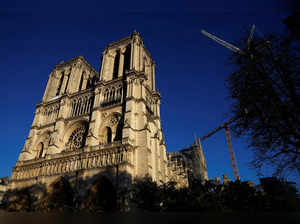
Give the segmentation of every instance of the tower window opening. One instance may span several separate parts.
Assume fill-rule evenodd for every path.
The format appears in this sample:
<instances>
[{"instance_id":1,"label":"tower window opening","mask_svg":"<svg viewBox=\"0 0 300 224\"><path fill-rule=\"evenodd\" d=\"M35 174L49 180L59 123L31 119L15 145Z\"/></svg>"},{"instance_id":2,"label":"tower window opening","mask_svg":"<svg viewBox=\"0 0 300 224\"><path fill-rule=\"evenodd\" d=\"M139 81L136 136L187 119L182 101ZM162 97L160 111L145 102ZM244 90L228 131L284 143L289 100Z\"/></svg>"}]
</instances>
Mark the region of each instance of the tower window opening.
<instances>
[{"instance_id":1,"label":"tower window opening","mask_svg":"<svg viewBox=\"0 0 300 224\"><path fill-rule=\"evenodd\" d=\"M41 158L43 154L44 149L44 145L43 142L40 142L38 145L38 151L37 149L38 153L38 158Z\"/></svg>"},{"instance_id":2,"label":"tower window opening","mask_svg":"<svg viewBox=\"0 0 300 224\"><path fill-rule=\"evenodd\" d=\"M124 72L130 70L131 56L131 45L128 45L126 48L126 50L124 54L124 63L123 70L124 68L123 75L124 73Z\"/></svg>"},{"instance_id":3,"label":"tower window opening","mask_svg":"<svg viewBox=\"0 0 300 224\"><path fill-rule=\"evenodd\" d=\"M88 79L86 87L86 89L88 89L92 87L92 80L90 79Z\"/></svg>"},{"instance_id":4,"label":"tower window opening","mask_svg":"<svg viewBox=\"0 0 300 224\"><path fill-rule=\"evenodd\" d=\"M82 89L83 80L84 72L83 72L81 76L79 87L79 91L83 90Z\"/></svg>"},{"instance_id":5,"label":"tower window opening","mask_svg":"<svg viewBox=\"0 0 300 224\"><path fill-rule=\"evenodd\" d=\"M68 75L66 84L65 88L64 93L66 93L68 87L70 75Z\"/></svg>"},{"instance_id":6,"label":"tower window opening","mask_svg":"<svg viewBox=\"0 0 300 224\"><path fill-rule=\"evenodd\" d=\"M114 60L113 75L113 79L119 78L118 77L119 64L120 60L120 51L117 51L117 53Z\"/></svg>"},{"instance_id":7,"label":"tower window opening","mask_svg":"<svg viewBox=\"0 0 300 224\"><path fill-rule=\"evenodd\" d=\"M57 97L60 93L60 92L62 85L64 77L64 73L62 73L59 83L58 88L56 94Z\"/></svg>"}]
</instances>

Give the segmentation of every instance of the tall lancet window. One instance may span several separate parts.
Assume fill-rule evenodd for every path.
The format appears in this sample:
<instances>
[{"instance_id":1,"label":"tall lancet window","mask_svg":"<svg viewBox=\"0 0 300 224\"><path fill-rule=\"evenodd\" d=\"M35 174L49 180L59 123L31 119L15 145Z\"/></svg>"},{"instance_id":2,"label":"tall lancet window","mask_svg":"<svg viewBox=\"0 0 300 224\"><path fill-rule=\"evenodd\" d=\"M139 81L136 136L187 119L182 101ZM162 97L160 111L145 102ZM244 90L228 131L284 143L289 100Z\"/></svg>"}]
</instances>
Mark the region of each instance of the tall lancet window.
<instances>
[{"instance_id":1,"label":"tall lancet window","mask_svg":"<svg viewBox=\"0 0 300 224\"><path fill-rule=\"evenodd\" d=\"M62 85L64 77L64 71L61 75L61 76L58 87L56 94L57 97L60 93L60 92Z\"/></svg>"},{"instance_id":2,"label":"tall lancet window","mask_svg":"<svg viewBox=\"0 0 300 224\"><path fill-rule=\"evenodd\" d=\"M67 78L67 84L66 82L64 93L68 92L67 91L68 86L70 77L70 75L68 75Z\"/></svg>"},{"instance_id":3,"label":"tall lancet window","mask_svg":"<svg viewBox=\"0 0 300 224\"><path fill-rule=\"evenodd\" d=\"M124 61L123 72L122 72L124 75L124 72L130 70L130 65L131 61L130 63L131 53L131 45L128 45L126 48L126 50L124 54Z\"/></svg>"},{"instance_id":4,"label":"tall lancet window","mask_svg":"<svg viewBox=\"0 0 300 224\"><path fill-rule=\"evenodd\" d=\"M41 158L43 154L44 149L44 145L43 142L40 142L38 145L37 153L38 155L37 154L38 158Z\"/></svg>"},{"instance_id":5,"label":"tall lancet window","mask_svg":"<svg viewBox=\"0 0 300 224\"><path fill-rule=\"evenodd\" d=\"M119 65L120 59L120 51L117 51L117 53L114 60L113 79L116 79L118 76Z\"/></svg>"},{"instance_id":6,"label":"tall lancet window","mask_svg":"<svg viewBox=\"0 0 300 224\"><path fill-rule=\"evenodd\" d=\"M79 91L81 91L83 82L84 72L83 72L81 76L79 87Z\"/></svg>"}]
</instances>

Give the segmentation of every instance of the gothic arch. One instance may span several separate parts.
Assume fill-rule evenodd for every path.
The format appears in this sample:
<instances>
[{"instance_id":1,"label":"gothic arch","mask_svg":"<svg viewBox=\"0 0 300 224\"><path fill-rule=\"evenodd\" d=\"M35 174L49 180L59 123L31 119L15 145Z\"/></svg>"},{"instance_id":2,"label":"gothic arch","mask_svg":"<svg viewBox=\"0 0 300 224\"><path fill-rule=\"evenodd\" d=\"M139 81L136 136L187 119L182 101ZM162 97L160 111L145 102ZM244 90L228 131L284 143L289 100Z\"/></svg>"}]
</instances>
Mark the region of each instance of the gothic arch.
<instances>
[{"instance_id":1,"label":"gothic arch","mask_svg":"<svg viewBox=\"0 0 300 224\"><path fill-rule=\"evenodd\" d=\"M99 131L99 135L98 137L100 142L98 143L101 144L107 144L113 141L119 140L121 140L115 137L121 134L118 133L120 132L120 128L118 128L120 122L121 116L121 114L116 112L113 112L104 118L103 122L100 126ZM111 130L111 138L109 135ZM110 141L110 142L108 141L109 139Z\"/></svg>"},{"instance_id":2,"label":"gothic arch","mask_svg":"<svg viewBox=\"0 0 300 224\"><path fill-rule=\"evenodd\" d=\"M51 135L49 131L46 131L38 137L35 144L33 148L34 153L33 153L35 158L40 158L45 156L46 155L50 140L50 137Z\"/></svg>"},{"instance_id":3,"label":"gothic arch","mask_svg":"<svg viewBox=\"0 0 300 224\"><path fill-rule=\"evenodd\" d=\"M120 59L120 50L118 50L117 52L116 50L116 55L114 59L113 68L113 75L112 79L114 79L118 78L119 67Z\"/></svg>"},{"instance_id":4,"label":"gothic arch","mask_svg":"<svg viewBox=\"0 0 300 224\"><path fill-rule=\"evenodd\" d=\"M63 146L64 150L69 151L71 151L84 147L86 139L88 128L88 122L85 120L81 120L72 123L66 127L65 132L63 139Z\"/></svg>"},{"instance_id":5,"label":"gothic arch","mask_svg":"<svg viewBox=\"0 0 300 224\"><path fill-rule=\"evenodd\" d=\"M37 147L37 154L38 158L41 158L43 156L44 148L44 143L42 142L40 142Z\"/></svg>"}]
</instances>

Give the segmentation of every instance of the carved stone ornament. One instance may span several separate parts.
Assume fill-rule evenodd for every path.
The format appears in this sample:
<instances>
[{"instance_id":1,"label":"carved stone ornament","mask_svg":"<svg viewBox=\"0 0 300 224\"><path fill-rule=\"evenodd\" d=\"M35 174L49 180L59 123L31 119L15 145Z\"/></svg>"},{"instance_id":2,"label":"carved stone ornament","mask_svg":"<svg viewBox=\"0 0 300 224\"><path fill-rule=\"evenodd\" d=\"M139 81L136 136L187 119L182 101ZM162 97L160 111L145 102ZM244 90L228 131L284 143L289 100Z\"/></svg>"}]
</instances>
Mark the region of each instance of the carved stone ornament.
<instances>
[{"instance_id":1,"label":"carved stone ornament","mask_svg":"<svg viewBox=\"0 0 300 224\"><path fill-rule=\"evenodd\" d=\"M97 88L96 87L95 92L96 95L100 93L101 92L101 88Z\"/></svg>"},{"instance_id":2,"label":"carved stone ornament","mask_svg":"<svg viewBox=\"0 0 300 224\"><path fill-rule=\"evenodd\" d=\"M62 106L65 105L66 101L66 100L67 99L63 98L60 103Z\"/></svg>"},{"instance_id":3,"label":"carved stone ornament","mask_svg":"<svg viewBox=\"0 0 300 224\"><path fill-rule=\"evenodd\" d=\"M108 115L108 113L107 112L103 112L102 115L102 120L104 120Z\"/></svg>"},{"instance_id":4,"label":"carved stone ornament","mask_svg":"<svg viewBox=\"0 0 300 224\"><path fill-rule=\"evenodd\" d=\"M117 124L119 120L117 116L112 116L109 121L110 125L113 126Z\"/></svg>"},{"instance_id":5,"label":"carved stone ornament","mask_svg":"<svg viewBox=\"0 0 300 224\"><path fill-rule=\"evenodd\" d=\"M116 51L109 51L108 54L108 56L114 58L116 55L117 54Z\"/></svg>"},{"instance_id":6,"label":"carved stone ornament","mask_svg":"<svg viewBox=\"0 0 300 224\"><path fill-rule=\"evenodd\" d=\"M28 140L26 141L24 147L24 151L28 151L29 149L30 144L31 146L32 141L31 137L30 139L26 139Z\"/></svg>"},{"instance_id":7,"label":"carved stone ornament","mask_svg":"<svg viewBox=\"0 0 300 224\"><path fill-rule=\"evenodd\" d=\"M106 48L102 53L102 55L106 55L108 52L108 50Z\"/></svg>"},{"instance_id":8,"label":"carved stone ornament","mask_svg":"<svg viewBox=\"0 0 300 224\"><path fill-rule=\"evenodd\" d=\"M81 127L80 127L73 132L69 138L69 140L67 144L69 148L70 151L72 151L83 147L85 136L85 127L83 126Z\"/></svg>"},{"instance_id":9,"label":"carved stone ornament","mask_svg":"<svg viewBox=\"0 0 300 224\"><path fill-rule=\"evenodd\" d=\"M71 67L66 67L64 73L65 75L69 75L71 71Z\"/></svg>"},{"instance_id":10,"label":"carved stone ornament","mask_svg":"<svg viewBox=\"0 0 300 224\"><path fill-rule=\"evenodd\" d=\"M123 54L126 52L126 47L122 48L120 48L120 53Z\"/></svg>"}]
</instances>

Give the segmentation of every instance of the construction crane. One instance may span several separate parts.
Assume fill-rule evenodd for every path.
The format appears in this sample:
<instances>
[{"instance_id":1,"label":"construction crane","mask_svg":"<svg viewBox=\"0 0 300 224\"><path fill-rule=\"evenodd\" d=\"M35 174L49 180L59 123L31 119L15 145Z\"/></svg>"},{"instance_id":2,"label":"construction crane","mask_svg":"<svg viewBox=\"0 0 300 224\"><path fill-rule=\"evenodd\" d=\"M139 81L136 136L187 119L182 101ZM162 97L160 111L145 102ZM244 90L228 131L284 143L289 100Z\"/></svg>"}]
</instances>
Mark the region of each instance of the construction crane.
<instances>
[{"instance_id":1,"label":"construction crane","mask_svg":"<svg viewBox=\"0 0 300 224\"><path fill-rule=\"evenodd\" d=\"M211 136L220 130L223 129L225 130L226 138L231 161L235 180L239 180L240 178L238 173L237 164L232 145L231 138L229 130L229 125L233 122L239 118L235 117L228 121L223 124L211 132L199 139L202 141ZM239 54L242 55L247 55L246 52L249 52L250 46L250 44L254 36L255 24L253 24L248 38L247 41L245 50L241 50L241 49L219 38L212 34L211 34L204 30L201 30L201 33L220 44L234 52ZM253 58L253 55L250 54L250 58Z\"/></svg>"},{"instance_id":2,"label":"construction crane","mask_svg":"<svg viewBox=\"0 0 300 224\"><path fill-rule=\"evenodd\" d=\"M201 33L213 40L227 48L234 52L239 54L242 55L246 55L246 52L240 49L232 44L229 43L219 38L212 34L211 34L204 30L201 30ZM252 40L254 35L253 36L255 28L255 24L253 24L247 41L246 46L246 50L249 50L250 48L250 44Z\"/></svg>"},{"instance_id":3,"label":"construction crane","mask_svg":"<svg viewBox=\"0 0 300 224\"><path fill-rule=\"evenodd\" d=\"M239 174L238 173L237 164L234 152L232 145L231 138L229 130L229 125L239 118L237 117L236 117L224 123L206 135L200 138L200 142L201 142L210 137L219 131L223 129L225 130L226 137L228 148L230 155L231 162L235 180L240 180Z\"/></svg>"}]
</instances>

